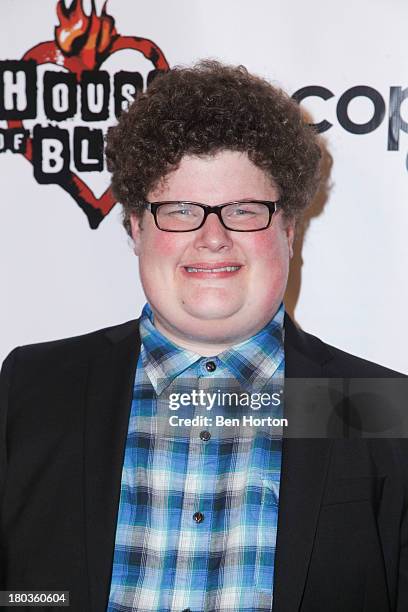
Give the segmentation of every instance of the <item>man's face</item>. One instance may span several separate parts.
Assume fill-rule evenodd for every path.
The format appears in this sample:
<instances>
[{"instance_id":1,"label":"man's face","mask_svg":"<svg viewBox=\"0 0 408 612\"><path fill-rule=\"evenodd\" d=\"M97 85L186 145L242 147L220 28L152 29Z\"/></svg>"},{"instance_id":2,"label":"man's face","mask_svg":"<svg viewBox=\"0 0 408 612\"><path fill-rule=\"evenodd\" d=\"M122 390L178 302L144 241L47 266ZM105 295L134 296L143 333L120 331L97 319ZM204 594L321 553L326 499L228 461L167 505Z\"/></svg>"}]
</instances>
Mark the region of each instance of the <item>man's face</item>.
<instances>
[{"instance_id":1,"label":"man's face","mask_svg":"<svg viewBox=\"0 0 408 612\"><path fill-rule=\"evenodd\" d=\"M287 281L294 231L293 223L285 223L279 207L269 228L254 232L236 232L225 229L215 215L209 215L203 227L194 231L183 233L172 233L159 230L150 211L145 211L141 222L135 217L131 218L132 233L139 262L140 276L144 291L153 311L155 326L175 343L204 355L212 355L257 333L274 315L282 300ZM203 157L184 156L177 171L171 172L147 197L148 202L186 200L213 206L242 199L251 199L277 201L279 197L278 189L263 171L254 165L244 153L223 151L215 155ZM204 267L210 264L213 268L238 265L238 270L227 272L194 272L186 269Z\"/></svg>"}]
</instances>

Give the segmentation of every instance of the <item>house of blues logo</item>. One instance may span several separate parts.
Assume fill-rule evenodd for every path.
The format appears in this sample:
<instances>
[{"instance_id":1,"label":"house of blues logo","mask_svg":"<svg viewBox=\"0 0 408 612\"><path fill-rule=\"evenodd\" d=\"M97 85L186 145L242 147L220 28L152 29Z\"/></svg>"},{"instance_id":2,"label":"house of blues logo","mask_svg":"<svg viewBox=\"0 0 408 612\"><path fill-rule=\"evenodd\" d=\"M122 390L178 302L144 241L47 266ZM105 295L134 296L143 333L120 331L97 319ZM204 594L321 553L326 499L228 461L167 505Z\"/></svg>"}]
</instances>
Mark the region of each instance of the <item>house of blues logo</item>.
<instances>
[{"instance_id":1,"label":"house of blues logo","mask_svg":"<svg viewBox=\"0 0 408 612\"><path fill-rule=\"evenodd\" d=\"M106 130L142 89L154 78L158 71L166 71L169 66L161 49L150 40L136 36L124 36L117 32L114 18L107 13L105 3L99 16L92 0L90 14L86 14L81 0L74 0L68 7L59 0L56 11L59 22L55 28L54 39L37 44L26 52L21 59L0 61L0 120L7 120L7 129L0 129L0 152L9 151L23 155L33 166L35 180L41 184L58 184L69 193L86 215L91 228L95 229L116 203L110 188L97 197L90 185L94 173L101 173L104 169L103 143ZM133 54L130 63L141 68L134 70L112 69L112 55L120 50Z\"/></svg>"}]
</instances>

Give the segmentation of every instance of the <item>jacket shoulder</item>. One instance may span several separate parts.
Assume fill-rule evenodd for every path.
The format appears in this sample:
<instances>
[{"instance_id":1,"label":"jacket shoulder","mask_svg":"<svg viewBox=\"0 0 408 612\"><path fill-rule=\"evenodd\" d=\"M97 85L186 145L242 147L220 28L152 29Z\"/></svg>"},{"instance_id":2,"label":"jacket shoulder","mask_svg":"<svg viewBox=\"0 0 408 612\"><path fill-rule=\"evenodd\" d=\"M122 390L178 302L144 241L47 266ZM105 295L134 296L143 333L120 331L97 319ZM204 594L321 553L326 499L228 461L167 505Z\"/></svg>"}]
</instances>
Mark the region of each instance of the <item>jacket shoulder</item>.
<instances>
[{"instance_id":1,"label":"jacket shoulder","mask_svg":"<svg viewBox=\"0 0 408 612\"><path fill-rule=\"evenodd\" d=\"M88 358L114 343L137 334L139 319L128 321L124 323L104 328L76 336L50 341L20 346L16 348L9 354L4 363L5 366L9 362L18 359L20 365L29 362L33 364L41 363L43 368L45 362L51 365L59 363L62 358L66 363L74 361L82 360L86 361Z\"/></svg>"},{"instance_id":2,"label":"jacket shoulder","mask_svg":"<svg viewBox=\"0 0 408 612\"><path fill-rule=\"evenodd\" d=\"M285 328L289 342L300 352L304 355L319 361L322 366L329 377L381 378L396 377L401 377L406 375L349 353L331 345L323 341L319 338L301 329L287 316L285 319Z\"/></svg>"},{"instance_id":3,"label":"jacket shoulder","mask_svg":"<svg viewBox=\"0 0 408 612\"><path fill-rule=\"evenodd\" d=\"M386 367L362 358L346 352L329 344L325 345L333 357L333 366L337 367L341 366L342 376L349 377L370 377L377 378L400 377L404 376L403 374Z\"/></svg>"}]
</instances>

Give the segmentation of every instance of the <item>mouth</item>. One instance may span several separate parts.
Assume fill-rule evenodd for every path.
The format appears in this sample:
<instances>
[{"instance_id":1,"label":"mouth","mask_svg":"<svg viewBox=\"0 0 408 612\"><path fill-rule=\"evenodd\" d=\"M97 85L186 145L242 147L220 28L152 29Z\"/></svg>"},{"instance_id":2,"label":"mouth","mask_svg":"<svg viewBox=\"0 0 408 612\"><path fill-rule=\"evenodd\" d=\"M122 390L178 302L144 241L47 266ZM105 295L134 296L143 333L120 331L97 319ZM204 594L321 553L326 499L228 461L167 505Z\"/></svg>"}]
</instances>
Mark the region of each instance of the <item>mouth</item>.
<instances>
[{"instance_id":1,"label":"mouth","mask_svg":"<svg viewBox=\"0 0 408 612\"><path fill-rule=\"evenodd\" d=\"M187 272L191 273L204 272L216 273L221 272L234 272L240 269L241 266L228 266L209 268L198 268L186 266L185 268Z\"/></svg>"},{"instance_id":2,"label":"mouth","mask_svg":"<svg viewBox=\"0 0 408 612\"><path fill-rule=\"evenodd\" d=\"M235 262L226 262L212 263L194 262L194 264L183 266L183 269L187 275L203 278L208 278L213 277L222 278L237 274L242 269L242 265Z\"/></svg>"}]
</instances>

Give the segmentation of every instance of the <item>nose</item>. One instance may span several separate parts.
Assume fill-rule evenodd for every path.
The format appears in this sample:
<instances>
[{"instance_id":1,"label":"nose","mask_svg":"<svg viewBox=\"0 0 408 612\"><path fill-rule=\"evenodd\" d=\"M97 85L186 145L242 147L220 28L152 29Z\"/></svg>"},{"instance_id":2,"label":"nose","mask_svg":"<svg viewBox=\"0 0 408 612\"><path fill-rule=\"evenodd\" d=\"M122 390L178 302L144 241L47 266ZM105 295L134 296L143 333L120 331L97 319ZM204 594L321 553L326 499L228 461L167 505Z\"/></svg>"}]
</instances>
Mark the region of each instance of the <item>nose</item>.
<instances>
[{"instance_id":1,"label":"nose","mask_svg":"<svg viewBox=\"0 0 408 612\"><path fill-rule=\"evenodd\" d=\"M223 249L227 249L231 247L233 243L231 236L231 232L225 228L223 226L218 218L215 214L209 214L204 224L196 233L194 244L196 248L200 249L205 248L215 251Z\"/></svg>"}]
</instances>

